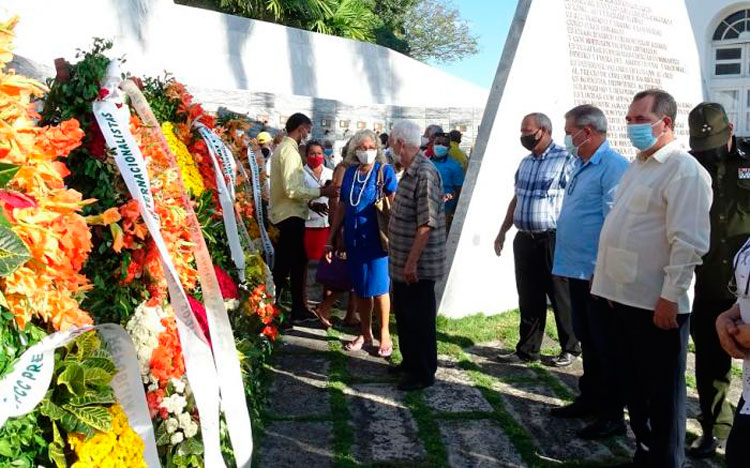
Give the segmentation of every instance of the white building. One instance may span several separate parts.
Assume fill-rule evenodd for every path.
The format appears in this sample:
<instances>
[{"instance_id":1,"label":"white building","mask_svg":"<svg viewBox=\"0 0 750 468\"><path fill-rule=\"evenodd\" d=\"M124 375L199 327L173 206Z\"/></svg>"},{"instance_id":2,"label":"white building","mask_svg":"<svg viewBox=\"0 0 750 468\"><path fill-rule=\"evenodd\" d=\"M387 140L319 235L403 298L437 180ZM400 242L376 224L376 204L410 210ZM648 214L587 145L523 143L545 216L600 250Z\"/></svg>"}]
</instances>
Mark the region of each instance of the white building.
<instances>
[{"instance_id":1,"label":"white building","mask_svg":"<svg viewBox=\"0 0 750 468\"><path fill-rule=\"evenodd\" d=\"M701 61L704 93L704 98L723 104L735 126L736 133L740 136L750 137L750 2L731 0L685 0L693 30Z\"/></svg>"}]
</instances>

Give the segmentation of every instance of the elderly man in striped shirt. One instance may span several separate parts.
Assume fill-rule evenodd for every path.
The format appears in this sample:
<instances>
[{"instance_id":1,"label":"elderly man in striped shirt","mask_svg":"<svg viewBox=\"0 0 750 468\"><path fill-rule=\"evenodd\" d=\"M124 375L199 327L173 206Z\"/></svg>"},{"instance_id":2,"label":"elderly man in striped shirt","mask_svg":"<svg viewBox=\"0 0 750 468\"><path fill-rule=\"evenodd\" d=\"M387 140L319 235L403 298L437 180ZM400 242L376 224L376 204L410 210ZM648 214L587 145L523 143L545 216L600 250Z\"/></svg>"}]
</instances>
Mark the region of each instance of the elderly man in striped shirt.
<instances>
[{"instance_id":1,"label":"elderly man in striped shirt","mask_svg":"<svg viewBox=\"0 0 750 468\"><path fill-rule=\"evenodd\" d=\"M570 365L581 353L580 345L574 334L572 322L570 298L567 284L563 279L552 275L557 217L560 213L566 185L570 179L574 158L562 147L554 143L551 136L552 126L549 117L541 113L532 113L523 118L521 128L521 144L532 153L522 160L515 176L515 195L510 203L503 223L495 241L496 255L501 255L507 231L515 224L518 231L513 243L516 278L521 318L520 337L515 352L498 356L500 361L513 363L538 361L545 328L547 309L548 296L554 312L561 349L561 354L552 361L552 366L563 367Z\"/></svg>"},{"instance_id":2,"label":"elderly man in striped shirt","mask_svg":"<svg viewBox=\"0 0 750 468\"><path fill-rule=\"evenodd\" d=\"M405 391L416 390L432 385L437 368L436 311L435 283L443 276L445 252L445 216L442 183L438 170L420 151L420 129L415 123L408 121L399 121L393 127L390 138L394 159L403 165L404 173L399 183L389 223L389 249L391 277L393 281L393 304L403 360L402 364L391 368L389 372L403 374L398 388Z\"/></svg>"}]
</instances>

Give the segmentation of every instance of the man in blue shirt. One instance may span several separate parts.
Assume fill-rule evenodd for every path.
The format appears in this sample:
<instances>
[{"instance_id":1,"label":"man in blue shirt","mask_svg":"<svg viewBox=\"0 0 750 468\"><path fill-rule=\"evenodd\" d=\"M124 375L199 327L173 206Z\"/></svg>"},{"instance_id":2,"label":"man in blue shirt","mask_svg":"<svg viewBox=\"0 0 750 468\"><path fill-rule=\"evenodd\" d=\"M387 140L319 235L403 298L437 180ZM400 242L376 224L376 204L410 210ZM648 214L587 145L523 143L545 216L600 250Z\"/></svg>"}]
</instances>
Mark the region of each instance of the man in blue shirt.
<instances>
[{"instance_id":1,"label":"man in blue shirt","mask_svg":"<svg viewBox=\"0 0 750 468\"><path fill-rule=\"evenodd\" d=\"M586 439L597 439L625 433L623 418L624 399L616 378L618 370L615 326L612 321L613 311L604 299L594 299L590 292L590 283L595 267L600 232L605 218L613 205L615 192L621 177L629 165L628 160L612 149L607 139L607 122L602 110L590 105L581 105L570 110L565 116L566 148L576 158L570 179L567 183L560 216L557 222L557 242L554 259L553 274L567 279L570 293L574 331L581 343L584 372L579 381L580 396L568 406L553 409L552 414L557 417L572 418L597 415L597 421L578 432L579 437Z\"/></svg>"},{"instance_id":2,"label":"man in blue shirt","mask_svg":"<svg viewBox=\"0 0 750 468\"><path fill-rule=\"evenodd\" d=\"M435 135L432 146L433 154L431 160L437 169L441 176L444 193L446 197L445 207L446 221L446 228L449 232L451 222L456 208L458 199L464 180L464 175L463 170L460 164L449 156L450 140L447 134L441 133Z\"/></svg>"},{"instance_id":3,"label":"man in blue shirt","mask_svg":"<svg viewBox=\"0 0 750 468\"><path fill-rule=\"evenodd\" d=\"M513 363L538 361L546 323L548 296L553 309L562 353L552 361L552 365L559 367L569 366L581 352L579 343L574 334L571 317L568 285L560 278L553 277L551 270L555 248L556 229L566 184L569 179L574 159L564 148L554 143L551 137L552 125L550 119L543 113L532 113L523 118L521 126L521 144L531 153L522 160L515 175L515 195L510 203L503 223L494 243L496 255L501 256L507 231L514 225L519 230L513 242L515 273L521 320L519 332L520 337L514 353L498 356L500 361Z\"/></svg>"}]
</instances>

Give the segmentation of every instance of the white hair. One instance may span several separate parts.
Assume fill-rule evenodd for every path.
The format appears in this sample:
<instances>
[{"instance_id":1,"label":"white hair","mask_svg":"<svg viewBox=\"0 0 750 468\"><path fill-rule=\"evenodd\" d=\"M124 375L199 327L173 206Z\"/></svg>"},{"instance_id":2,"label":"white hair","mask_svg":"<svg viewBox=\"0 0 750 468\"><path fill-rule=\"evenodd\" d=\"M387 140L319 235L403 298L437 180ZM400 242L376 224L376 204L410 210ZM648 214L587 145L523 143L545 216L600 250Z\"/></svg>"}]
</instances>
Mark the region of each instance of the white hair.
<instances>
[{"instance_id":1,"label":"white hair","mask_svg":"<svg viewBox=\"0 0 750 468\"><path fill-rule=\"evenodd\" d=\"M356 151L362 144L365 140L371 140L375 145L377 151L376 162L380 162L387 165L387 160L381 146L379 136L373 131L368 129L364 129L359 131L351 138L347 144L347 149L344 161L348 165L359 164L359 161L356 155Z\"/></svg>"},{"instance_id":2,"label":"white hair","mask_svg":"<svg viewBox=\"0 0 750 468\"><path fill-rule=\"evenodd\" d=\"M390 138L393 142L400 140L408 146L415 147L420 147L422 134L419 125L412 121L406 120L400 120L395 122L391 130Z\"/></svg>"}]
</instances>

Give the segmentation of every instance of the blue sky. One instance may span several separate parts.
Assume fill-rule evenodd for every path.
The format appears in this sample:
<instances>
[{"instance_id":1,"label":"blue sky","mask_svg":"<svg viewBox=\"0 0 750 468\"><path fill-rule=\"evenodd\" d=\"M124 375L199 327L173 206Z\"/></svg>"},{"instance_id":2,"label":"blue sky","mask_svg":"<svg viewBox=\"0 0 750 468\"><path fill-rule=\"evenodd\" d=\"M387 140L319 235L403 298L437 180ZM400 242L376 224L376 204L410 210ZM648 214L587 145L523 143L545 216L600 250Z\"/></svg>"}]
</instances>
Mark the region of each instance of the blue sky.
<instances>
[{"instance_id":1,"label":"blue sky","mask_svg":"<svg viewBox=\"0 0 750 468\"><path fill-rule=\"evenodd\" d=\"M453 4L458 8L462 17L469 22L472 33L479 37L479 53L461 61L450 64L434 64L440 69L486 88L491 86L506 37L511 24L517 2L513 0L453 0Z\"/></svg>"}]
</instances>

